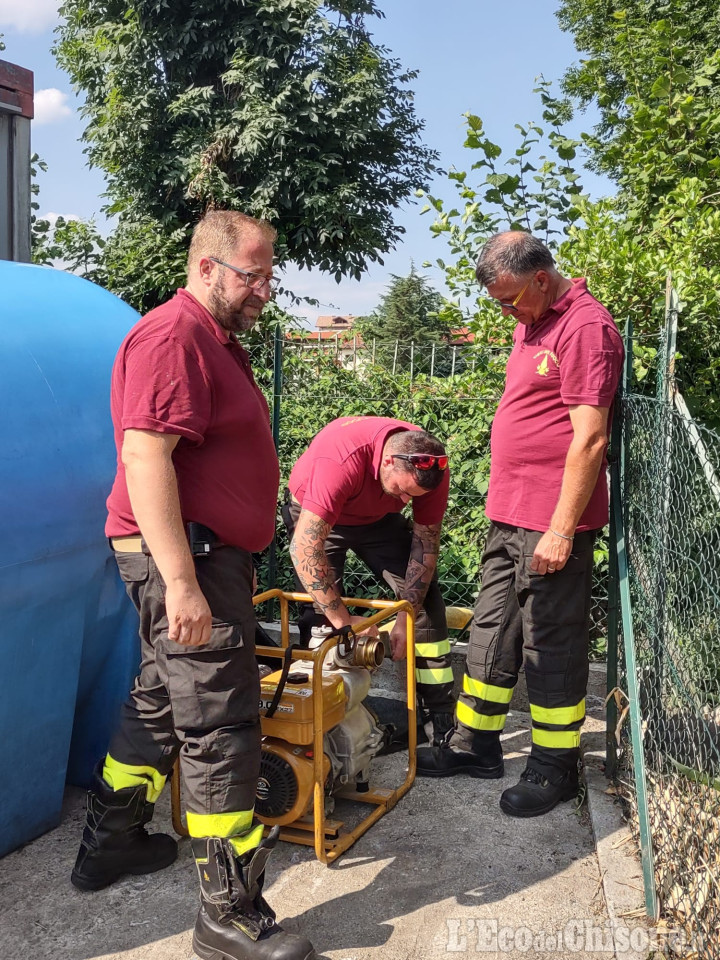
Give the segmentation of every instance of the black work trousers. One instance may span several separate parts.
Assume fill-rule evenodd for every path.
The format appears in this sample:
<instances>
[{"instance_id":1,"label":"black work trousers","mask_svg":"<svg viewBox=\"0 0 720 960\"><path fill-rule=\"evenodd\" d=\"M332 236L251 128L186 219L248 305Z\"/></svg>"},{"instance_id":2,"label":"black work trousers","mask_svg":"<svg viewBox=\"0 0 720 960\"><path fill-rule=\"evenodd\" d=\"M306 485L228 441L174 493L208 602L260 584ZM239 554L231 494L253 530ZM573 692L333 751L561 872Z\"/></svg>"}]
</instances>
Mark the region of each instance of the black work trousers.
<instances>
[{"instance_id":1,"label":"black work trousers","mask_svg":"<svg viewBox=\"0 0 720 960\"><path fill-rule=\"evenodd\" d=\"M325 551L340 594L344 596L343 575L348 550L352 550L369 568L378 580L387 584L398 597L404 584L412 540L412 523L399 513L391 513L376 522L362 525L337 525L332 528L325 542ZM437 580L435 575L428 589L422 609L415 622L416 684L420 703L430 713L452 713L454 709L453 682L445 607ZM299 619L301 641L307 640L312 625L329 624L319 607L308 604ZM282 515L291 540L301 509L297 502L291 501L283 506ZM298 590L306 591L296 576Z\"/></svg>"},{"instance_id":2,"label":"black work trousers","mask_svg":"<svg viewBox=\"0 0 720 960\"><path fill-rule=\"evenodd\" d=\"M483 558L482 585L475 607L469 643L467 669L457 709L458 722L452 743L465 749L481 751L489 736L500 736L520 667L524 664L532 721L532 747L529 765L550 779L576 765L579 755L580 728L585 718L585 698L588 675L588 632L592 579L594 531L576 533L570 557L564 569L543 576L530 570L533 553L542 533L491 521Z\"/></svg>"},{"instance_id":3,"label":"black work trousers","mask_svg":"<svg viewBox=\"0 0 720 960\"><path fill-rule=\"evenodd\" d=\"M115 553L115 557L129 596L140 614L141 667L129 697L122 707L121 721L109 747L111 757L122 764L148 766L167 776L179 753L186 810L202 815L253 810L260 764L259 679L255 655L255 619L252 601L252 558L247 551L223 545L195 561L198 582L214 616L210 641L204 646L185 646L169 640L165 601L165 585L152 557L145 553Z\"/></svg>"}]
</instances>

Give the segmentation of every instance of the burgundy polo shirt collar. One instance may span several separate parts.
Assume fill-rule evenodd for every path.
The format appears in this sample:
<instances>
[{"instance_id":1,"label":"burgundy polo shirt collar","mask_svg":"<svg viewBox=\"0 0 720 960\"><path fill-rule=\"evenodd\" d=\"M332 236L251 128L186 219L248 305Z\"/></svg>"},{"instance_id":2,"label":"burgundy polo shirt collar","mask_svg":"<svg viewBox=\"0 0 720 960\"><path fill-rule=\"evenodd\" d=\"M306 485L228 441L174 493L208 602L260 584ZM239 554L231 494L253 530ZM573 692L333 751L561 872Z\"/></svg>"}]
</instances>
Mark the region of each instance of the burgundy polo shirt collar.
<instances>
[{"instance_id":1,"label":"burgundy polo shirt collar","mask_svg":"<svg viewBox=\"0 0 720 960\"><path fill-rule=\"evenodd\" d=\"M540 316L536 322L530 325L525 325L524 340L528 340L537 335L538 330L555 321L565 314L576 300L588 292L586 278L571 278L571 287L561 296Z\"/></svg>"},{"instance_id":2,"label":"burgundy polo shirt collar","mask_svg":"<svg viewBox=\"0 0 720 960\"><path fill-rule=\"evenodd\" d=\"M539 323L543 323L548 319L555 319L563 315L579 297L588 292L587 286L587 282L585 278L571 278L571 287L549 307L539 319Z\"/></svg>"},{"instance_id":3,"label":"burgundy polo shirt collar","mask_svg":"<svg viewBox=\"0 0 720 960\"><path fill-rule=\"evenodd\" d=\"M199 317L212 332L218 341L224 345L239 346L237 340L226 331L215 319L208 309L195 297L185 288L179 288L177 292L178 296L189 300L196 309Z\"/></svg>"}]
</instances>

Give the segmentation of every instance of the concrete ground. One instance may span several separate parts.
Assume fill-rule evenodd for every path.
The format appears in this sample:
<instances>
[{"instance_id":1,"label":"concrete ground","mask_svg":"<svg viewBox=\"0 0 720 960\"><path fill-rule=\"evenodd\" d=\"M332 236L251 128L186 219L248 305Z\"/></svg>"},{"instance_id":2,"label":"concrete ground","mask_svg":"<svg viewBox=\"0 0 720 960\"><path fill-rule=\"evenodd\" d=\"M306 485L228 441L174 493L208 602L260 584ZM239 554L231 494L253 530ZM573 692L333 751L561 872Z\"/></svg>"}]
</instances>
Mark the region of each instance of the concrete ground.
<instances>
[{"instance_id":1,"label":"concrete ground","mask_svg":"<svg viewBox=\"0 0 720 960\"><path fill-rule=\"evenodd\" d=\"M517 781L530 746L529 715L512 711L504 735L507 773L501 782L456 777L448 780L417 780L408 795L329 869L316 861L310 848L280 843L269 862L266 894L286 928L309 936L321 956L335 960L434 960L453 954L505 957L647 957L643 920L625 918L642 906L641 874L637 857L598 767L604 736L596 702L585 732L590 803L578 811L566 802L544 817L522 821L503 816L497 802L502 789ZM68 789L60 827L0 860L0 960L189 960L193 955L191 940L198 890L188 840L181 840L177 864L155 875L126 879L94 895L77 892L68 881L84 819L84 794L75 788ZM376 760L376 783L397 784L404 778L404 753ZM157 806L156 829L170 830L169 804L166 797ZM631 927L638 926L634 942L640 950L623 950Z\"/></svg>"}]
</instances>

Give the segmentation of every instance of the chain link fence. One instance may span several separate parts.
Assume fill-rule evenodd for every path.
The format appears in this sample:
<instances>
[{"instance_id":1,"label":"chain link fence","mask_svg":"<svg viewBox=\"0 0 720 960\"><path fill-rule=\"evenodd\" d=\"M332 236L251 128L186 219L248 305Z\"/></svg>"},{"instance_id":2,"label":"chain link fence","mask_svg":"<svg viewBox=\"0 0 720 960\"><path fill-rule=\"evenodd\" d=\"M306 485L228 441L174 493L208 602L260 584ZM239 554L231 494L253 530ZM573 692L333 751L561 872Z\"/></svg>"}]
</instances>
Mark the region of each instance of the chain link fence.
<instances>
[{"instance_id":1,"label":"chain link fence","mask_svg":"<svg viewBox=\"0 0 720 960\"><path fill-rule=\"evenodd\" d=\"M359 415L389 416L407 420L431 432L445 443L451 460L452 481L438 572L439 580L446 604L472 607L478 590L482 552L488 523L484 511L489 476L491 423L503 389L509 348L470 344L408 343L374 341L366 345L334 337L326 341L280 338L251 346L253 368L273 410L283 487L294 463L320 429L335 417ZM591 646L594 658L603 658L607 648L607 538L600 538L596 548L596 577L592 611ZM275 548L260 558L259 579L262 586L294 587L285 531L279 523ZM346 596L389 597L388 590L358 561L349 554L344 584Z\"/></svg>"},{"instance_id":2,"label":"chain link fence","mask_svg":"<svg viewBox=\"0 0 720 960\"><path fill-rule=\"evenodd\" d=\"M617 769L618 781L640 843L643 863L647 912L686 935L687 957L720 958L720 562L720 435L694 422L672 382L673 339L665 342L671 379L665 381L660 370L654 397L645 383L625 394L621 404L622 443L616 477L614 510L617 524L619 590L623 616L620 637L618 683L611 712L611 725L620 719L619 746L608 759Z\"/></svg>"}]
</instances>

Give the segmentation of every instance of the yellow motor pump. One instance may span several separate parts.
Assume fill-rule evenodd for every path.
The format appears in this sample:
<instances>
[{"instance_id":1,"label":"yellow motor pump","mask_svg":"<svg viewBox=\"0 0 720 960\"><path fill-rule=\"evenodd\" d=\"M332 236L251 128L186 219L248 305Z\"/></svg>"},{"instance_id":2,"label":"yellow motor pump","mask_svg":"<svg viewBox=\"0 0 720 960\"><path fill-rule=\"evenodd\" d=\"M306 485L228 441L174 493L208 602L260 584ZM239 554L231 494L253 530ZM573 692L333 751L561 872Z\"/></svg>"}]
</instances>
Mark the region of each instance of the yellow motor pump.
<instances>
[{"instance_id":1,"label":"yellow motor pump","mask_svg":"<svg viewBox=\"0 0 720 960\"><path fill-rule=\"evenodd\" d=\"M286 826L304 817L312 808L314 783L313 758L313 742L315 730L313 703L313 670L311 661L293 660L290 671L277 670L262 677L260 710L263 738L261 764L255 810L256 816L267 825ZM368 789L370 762L387 741L390 732L362 702L369 691L372 671L380 665L385 655L382 640L360 637L350 647L336 646L325 658L322 674L323 775L326 808L332 807L331 796L347 786L360 792ZM326 628L320 628L311 643L319 646L329 636Z\"/></svg>"},{"instance_id":2,"label":"yellow motor pump","mask_svg":"<svg viewBox=\"0 0 720 960\"><path fill-rule=\"evenodd\" d=\"M416 766L416 714L414 628L414 610L407 600L390 601L343 598L345 605L368 609L367 628L381 623L388 627L388 618L402 611L406 617L408 639L406 683L408 730L407 766L403 781L395 787L370 786L370 763L390 737L392 727L384 727L363 702L369 691L372 671L380 665L385 654L382 641L365 636L338 639L323 633L314 639L314 649L302 650L290 644L289 602L311 602L309 595L287 592L274 588L252 598L255 605L271 601L280 603L281 646L257 644L256 648L262 673L260 712L263 737L261 767L255 812L267 826L279 825L281 839L313 846L318 859L325 864L333 862L403 797L413 783ZM351 826L329 817L337 795L371 810ZM188 835L183 819L179 765L174 764L172 780L172 817L177 834ZM282 671L267 665L283 662Z\"/></svg>"}]
</instances>

